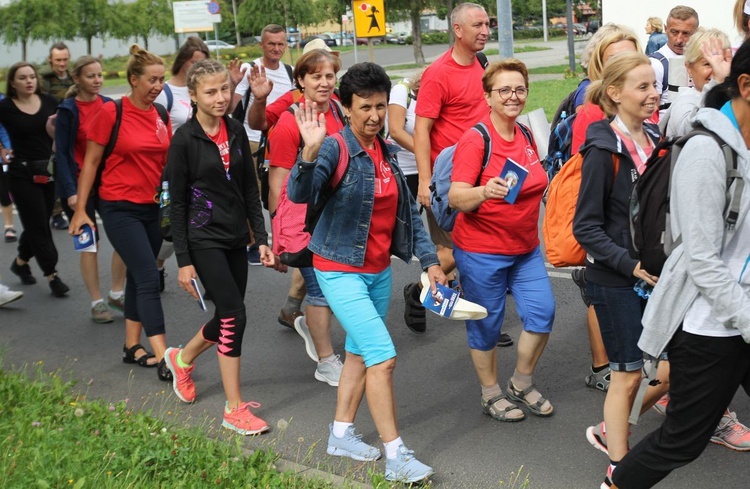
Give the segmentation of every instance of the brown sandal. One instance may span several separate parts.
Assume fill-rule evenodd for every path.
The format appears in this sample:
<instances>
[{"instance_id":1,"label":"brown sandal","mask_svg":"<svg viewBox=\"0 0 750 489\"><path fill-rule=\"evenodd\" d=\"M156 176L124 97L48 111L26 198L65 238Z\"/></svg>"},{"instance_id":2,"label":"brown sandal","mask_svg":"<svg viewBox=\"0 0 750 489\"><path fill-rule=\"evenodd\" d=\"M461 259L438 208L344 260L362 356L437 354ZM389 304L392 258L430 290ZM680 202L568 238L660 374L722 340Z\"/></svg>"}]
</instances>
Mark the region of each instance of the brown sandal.
<instances>
[{"instance_id":1,"label":"brown sandal","mask_svg":"<svg viewBox=\"0 0 750 489\"><path fill-rule=\"evenodd\" d=\"M149 364L148 360L155 357L155 355L149 352L140 344L136 344L130 348L123 346L123 363L131 364L135 363L144 368L153 368L157 366L157 363ZM146 353L136 358L135 353L141 349Z\"/></svg>"}]
</instances>

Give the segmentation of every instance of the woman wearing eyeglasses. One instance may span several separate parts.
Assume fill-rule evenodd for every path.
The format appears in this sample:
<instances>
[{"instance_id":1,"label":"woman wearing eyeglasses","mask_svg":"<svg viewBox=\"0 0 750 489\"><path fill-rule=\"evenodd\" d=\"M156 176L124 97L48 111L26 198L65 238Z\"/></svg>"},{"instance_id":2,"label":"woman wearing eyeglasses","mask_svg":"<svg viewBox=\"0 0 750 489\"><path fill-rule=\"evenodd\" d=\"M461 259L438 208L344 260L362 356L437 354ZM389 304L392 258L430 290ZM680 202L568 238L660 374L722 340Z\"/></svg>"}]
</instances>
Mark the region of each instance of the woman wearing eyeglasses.
<instances>
[{"instance_id":1,"label":"woman wearing eyeglasses","mask_svg":"<svg viewBox=\"0 0 750 489\"><path fill-rule=\"evenodd\" d=\"M508 59L488 67L482 80L489 112L480 122L487 128L491 141L491 153L486 168L482 169L484 158L484 140L479 131L472 128L461 137L457 145L449 197L450 206L460 211L453 231L454 253L465 299L483 305L489 313L485 319L465 321L471 357L481 385L481 405L484 413L499 421L520 421L526 417L519 404L538 416L550 416L554 408L533 383L532 375L547 343L554 318L555 307L551 287L540 249L538 224L541 198L548 183L546 174L540 163L536 147L528 129L517 123L516 119L523 111L528 94L528 73L525 65L517 59ZM508 381L505 394L498 382L496 345L501 333L508 291L512 293L524 330L519 338L515 371ZM520 190L514 203L506 201L513 180ZM512 177L506 172L507 160L512 160L520 166Z\"/></svg>"}]
</instances>

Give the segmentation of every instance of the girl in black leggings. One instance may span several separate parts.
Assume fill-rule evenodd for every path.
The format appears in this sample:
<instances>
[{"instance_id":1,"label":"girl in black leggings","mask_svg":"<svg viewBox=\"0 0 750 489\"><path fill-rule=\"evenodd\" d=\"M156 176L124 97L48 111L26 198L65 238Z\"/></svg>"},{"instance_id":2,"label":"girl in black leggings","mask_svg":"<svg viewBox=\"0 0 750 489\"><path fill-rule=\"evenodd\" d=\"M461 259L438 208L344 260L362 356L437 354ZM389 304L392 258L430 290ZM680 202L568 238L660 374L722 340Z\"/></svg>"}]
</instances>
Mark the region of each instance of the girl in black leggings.
<instances>
[{"instance_id":1,"label":"girl in black leggings","mask_svg":"<svg viewBox=\"0 0 750 489\"><path fill-rule=\"evenodd\" d=\"M198 275L211 294L216 309L214 315L187 344L184 349L168 348L165 355L166 362L173 375L173 389L183 402L194 402L196 391L192 378L193 360L216 344L222 380L227 400L223 415L223 426L245 435L261 433L268 430L268 424L248 409L260 407L258 403L244 402L240 390L240 355L246 320L244 301L247 280L246 245L251 239L247 229L249 222L264 265L273 267L273 256L268 247L254 166L247 137L242 124L225 116L231 98L229 72L215 60L201 60L193 65L188 73L187 85L194 108L192 119L176 131L168 153L168 168L171 203L170 214L176 258L179 266L178 283L195 298L199 298L192 283Z\"/></svg>"}]
</instances>

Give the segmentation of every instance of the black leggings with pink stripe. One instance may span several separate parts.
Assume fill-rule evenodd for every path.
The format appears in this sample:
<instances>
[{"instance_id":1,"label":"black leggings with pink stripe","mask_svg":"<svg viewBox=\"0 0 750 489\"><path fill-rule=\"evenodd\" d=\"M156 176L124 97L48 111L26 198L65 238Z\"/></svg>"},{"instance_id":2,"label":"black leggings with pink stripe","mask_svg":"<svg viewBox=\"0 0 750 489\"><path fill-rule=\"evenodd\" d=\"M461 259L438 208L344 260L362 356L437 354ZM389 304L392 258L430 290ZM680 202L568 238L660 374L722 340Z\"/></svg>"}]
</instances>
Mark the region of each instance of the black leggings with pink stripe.
<instances>
[{"instance_id":1,"label":"black leggings with pink stripe","mask_svg":"<svg viewBox=\"0 0 750 489\"><path fill-rule=\"evenodd\" d=\"M247 282L248 270L246 259L246 249L243 247L231 250L212 248L214 249L190 250L190 257L203 286L209 293L215 307L214 317L205 324L202 330L204 339L217 345L218 353L230 357L239 357L241 353L242 340L246 324L246 315L244 301Z\"/></svg>"}]
</instances>

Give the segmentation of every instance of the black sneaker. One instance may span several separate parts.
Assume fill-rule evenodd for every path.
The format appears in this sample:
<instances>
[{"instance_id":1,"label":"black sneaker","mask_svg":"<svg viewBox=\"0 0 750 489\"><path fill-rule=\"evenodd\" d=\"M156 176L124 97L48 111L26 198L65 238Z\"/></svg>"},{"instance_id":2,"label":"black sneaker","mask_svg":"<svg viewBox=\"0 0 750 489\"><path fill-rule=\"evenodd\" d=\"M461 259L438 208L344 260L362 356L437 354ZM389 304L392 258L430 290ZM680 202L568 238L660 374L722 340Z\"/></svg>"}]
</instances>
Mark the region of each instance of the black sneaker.
<instances>
[{"instance_id":1,"label":"black sneaker","mask_svg":"<svg viewBox=\"0 0 750 489\"><path fill-rule=\"evenodd\" d=\"M165 281L166 273L164 268L158 269L159 273L159 291L162 292L165 290Z\"/></svg>"},{"instance_id":2,"label":"black sneaker","mask_svg":"<svg viewBox=\"0 0 750 489\"><path fill-rule=\"evenodd\" d=\"M157 364L157 373L159 380L164 381L173 382L173 375L167 366L165 359L164 358Z\"/></svg>"},{"instance_id":3,"label":"black sneaker","mask_svg":"<svg viewBox=\"0 0 750 489\"><path fill-rule=\"evenodd\" d=\"M32 285L36 283L36 279L32 276L30 268L28 263L23 265L18 265L16 259L14 258L10 268L11 272L18 276L23 284L28 285Z\"/></svg>"},{"instance_id":4,"label":"black sneaker","mask_svg":"<svg viewBox=\"0 0 750 489\"><path fill-rule=\"evenodd\" d=\"M499 340L497 344L497 347L508 347L513 345L514 343L513 339L507 334L502 332Z\"/></svg>"},{"instance_id":5,"label":"black sneaker","mask_svg":"<svg viewBox=\"0 0 750 489\"><path fill-rule=\"evenodd\" d=\"M55 229L60 230L64 230L69 228L69 224L65 217L61 214L58 214L51 217L51 226Z\"/></svg>"},{"instance_id":6,"label":"black sneaker","mask_svg":"<svg viewBox=\"0 0 750 489\"><path fill-rule=\"evenodd\" d=\"M587 286L586 283L585 272L585 268L579 268L572 271L571 276L574 283L578 286L580 291L581 297L587 308L591 306L591 302L587 295L586 290Z\"/></svg>"},{"instance_id":7,"label":"black sneaker","mask_svg":"<svg viewBox=\"0 0 750 489\"><path fill-rule=\"evenodd\" d=\"M70 290L68 286L62 282L62 281L56 274L53 279L49 282L49 286L51 290L53 295L57 297L63 297Z\"/></svg>"}]
</instances>

